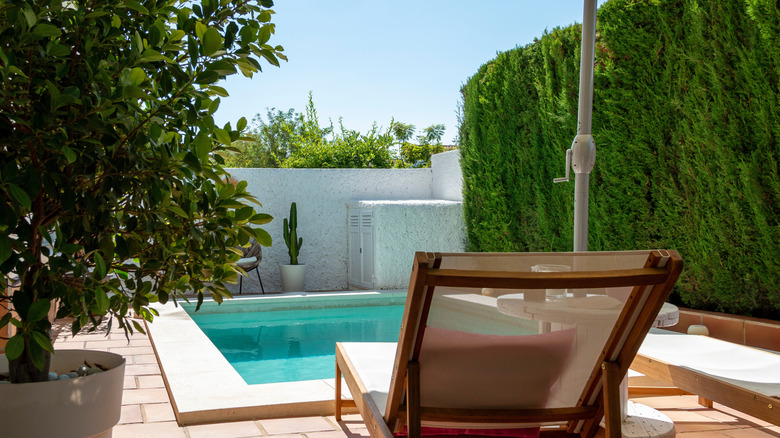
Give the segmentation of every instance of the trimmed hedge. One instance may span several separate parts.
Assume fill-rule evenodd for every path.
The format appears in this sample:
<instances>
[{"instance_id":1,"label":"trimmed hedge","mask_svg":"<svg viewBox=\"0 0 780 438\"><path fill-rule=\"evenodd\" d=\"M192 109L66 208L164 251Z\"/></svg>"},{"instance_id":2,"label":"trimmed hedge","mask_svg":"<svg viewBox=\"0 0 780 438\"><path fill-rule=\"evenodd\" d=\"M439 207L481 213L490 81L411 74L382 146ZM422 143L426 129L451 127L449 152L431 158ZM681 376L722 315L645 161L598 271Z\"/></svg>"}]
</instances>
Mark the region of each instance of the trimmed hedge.
<instances>
[{"instance_id":1,"label":"trimmed hedge","mask_svg":"<svg viewBox=\"0 0 780 438\"><path fill-rule=\"evenodd\" d=\"M589 250L616 250L659 247L678 248L687 264L676 290L677 298L690 308L780 318L780 180L777 173L780 132L780 11L773 0L688 0L666 1L609 0L598 13L593 132L598 152L590 186ZM552 178L564 175L564 156L576 133L581 28L577 25L547 33L532 44L502 53L486 64L463 86L464 114L460 135L464 181L464 210L471 251L567 251L572 249L574 184L552 184Z\"/></svg>"}]
</instances>

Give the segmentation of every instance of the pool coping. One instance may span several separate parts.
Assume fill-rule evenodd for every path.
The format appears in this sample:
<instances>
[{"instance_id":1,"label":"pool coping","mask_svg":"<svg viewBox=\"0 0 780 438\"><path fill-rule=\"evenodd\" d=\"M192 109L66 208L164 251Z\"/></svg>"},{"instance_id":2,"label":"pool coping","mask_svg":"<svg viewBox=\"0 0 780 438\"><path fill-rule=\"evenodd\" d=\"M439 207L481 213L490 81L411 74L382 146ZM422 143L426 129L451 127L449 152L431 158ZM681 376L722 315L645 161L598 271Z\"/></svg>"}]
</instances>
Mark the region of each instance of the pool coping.
<instances>
[{"instance_id":1,"label":"pool coping","mask_svg":"<svg viewBox=\"0 0 780 438\"><path fill-rule=\"evenodd\" d=\"M335 407L335 379L327 379L293 382L248 385L213 344L182 307L169 302L165 305L157 304L151 306L160 313L152 323L147 323L147 332L156 356L177 422L180 426L232 421L253 420L269 418L322 415L332 415ZM234 298L231 303L243 300L267 299L271 300L299 296L336 296L360 294L376 294L406 292L403 290L382 291L351 291L280 294ZM346 390L343 398L351 399Z\"/></svg>"}]
</instances>

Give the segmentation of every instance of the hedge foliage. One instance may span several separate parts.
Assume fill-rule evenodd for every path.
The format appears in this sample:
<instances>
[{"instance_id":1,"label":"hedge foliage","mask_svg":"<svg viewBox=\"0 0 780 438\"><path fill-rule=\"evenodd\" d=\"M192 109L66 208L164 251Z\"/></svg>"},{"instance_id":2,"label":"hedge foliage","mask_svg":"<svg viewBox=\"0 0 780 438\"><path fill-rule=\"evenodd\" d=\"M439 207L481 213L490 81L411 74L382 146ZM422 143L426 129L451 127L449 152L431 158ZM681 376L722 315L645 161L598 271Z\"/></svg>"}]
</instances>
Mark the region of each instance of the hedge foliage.
<instances>
[{"instance_id":1,"label":"hedge foliage","mask_svg":"<svg viewBox=\"0 0 780 438\"><path fill-rule=\"evenodd\" d=\"M687 264L675 294L685 305L700 309L778 318L780 314L780 186L778 171L780 128L780 9L773 0L609 0L598 12L593 132L597 147L596 165L591 176L590 193L589 250L615 250L661 247L678 248ZM463 87L464 115L460 135L464 181L464 206L471 251L567 251L572 249L574 184L552 184L553 178L564 174L564 156L576 133L581 27L577 25L548 32L532 44L500 54L482 67Z\"/></svg>"}]
</instances>

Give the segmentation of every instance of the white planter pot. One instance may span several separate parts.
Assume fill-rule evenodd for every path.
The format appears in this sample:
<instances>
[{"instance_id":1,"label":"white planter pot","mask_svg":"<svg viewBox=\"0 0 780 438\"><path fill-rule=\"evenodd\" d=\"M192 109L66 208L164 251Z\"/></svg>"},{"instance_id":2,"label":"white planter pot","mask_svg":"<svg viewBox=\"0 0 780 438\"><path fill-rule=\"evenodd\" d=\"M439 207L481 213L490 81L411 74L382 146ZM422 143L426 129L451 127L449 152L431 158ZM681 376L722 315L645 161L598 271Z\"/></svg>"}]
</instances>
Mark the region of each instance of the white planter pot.
<instances>
[{"instance_id":1,"label":"white planter pot","mask_svg":"<svg viewBox=\"0 0 780 438\"><path fill-rule=\"evenodd\" d=\"M55 350L51 363L51 370L61 374L76 369L87 361L90 365L99 364L109 369L104 372L68 380L15 384L0 384L0 436L17 437L46 437L77 438L93 437L110 438L113 426L120 420L125 363L123 356L108 352L81 350ZM0 355L0 371L8 372L8 363L5 355Z\"/></svg>"},{"instance_id":2,"label":"white planter pot","mask_svg":"<svg viewBox=\"0 0 780 438\"><path fill-rule=\"evenodd\" d=\"M280 269L282 286L282 292L300 292L304 291L304 285L306 265L302 264L297 265L280 265Z\"/></svg>"}]
</instances>

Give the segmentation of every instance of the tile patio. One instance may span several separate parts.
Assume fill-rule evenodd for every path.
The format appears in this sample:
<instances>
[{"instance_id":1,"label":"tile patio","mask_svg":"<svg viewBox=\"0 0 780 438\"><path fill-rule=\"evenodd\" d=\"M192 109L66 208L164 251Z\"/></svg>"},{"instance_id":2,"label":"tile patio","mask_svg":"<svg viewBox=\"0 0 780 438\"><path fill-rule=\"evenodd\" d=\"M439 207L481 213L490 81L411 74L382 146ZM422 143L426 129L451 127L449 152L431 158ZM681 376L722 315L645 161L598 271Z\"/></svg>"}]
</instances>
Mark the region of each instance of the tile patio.
<instances>
[{"instance_id":1,"label":"tile patio","mask_svg":"<svg viewBox=\"0 0 780 438\"><path fill-rule=\"evenodd\" d=\"M116 331L106 336L102 334L80 334L74 337L67 333L60 333L55 343L56 349L79 349L84 348L114 352L124 355L127 360L122 412L120 421L113 431L113 438L140 438L169 437L196 438L238 438L261 437L288 438L348 438L369 437L368 432L358 415L345 416L343 421L337 422L333 416L271 419L179 427L177 423L149 340L145 335L136 333L127 341L122 331ZM712 437L717 438L780 438L780 428L718 404L711 409L699 406L695 395L633 398L637 402L650 406L662 412L674 421L678 436L684 438Z\"/></svg>"}]
</instances>

